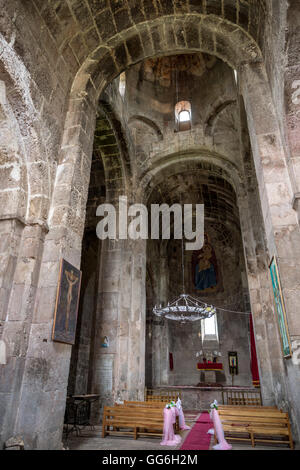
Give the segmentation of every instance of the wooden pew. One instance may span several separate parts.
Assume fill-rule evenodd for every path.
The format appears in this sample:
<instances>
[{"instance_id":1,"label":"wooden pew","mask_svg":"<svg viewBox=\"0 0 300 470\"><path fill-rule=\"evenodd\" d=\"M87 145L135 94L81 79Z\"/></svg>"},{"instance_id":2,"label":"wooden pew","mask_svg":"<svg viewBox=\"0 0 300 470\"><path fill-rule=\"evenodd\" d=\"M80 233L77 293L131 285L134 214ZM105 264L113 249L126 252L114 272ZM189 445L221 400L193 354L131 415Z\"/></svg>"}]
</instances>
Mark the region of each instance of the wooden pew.
<instances>
[{"instance_id":1,"label":"wooden pew","mask_svg":"<svg viewBox=\"0 0 300 470\"><path fill-rule=\"evenodd\" d=\"M103 413L102 430L102 437L106 437L106 435L133 435L135 440L140 435L150 435L161 436L163 428L163 410L159 409L151 408L151 413L149 413L149 408L134 407L118 405L114 407L104 407Z\"/></svg>"},{"instance_id":2,"label":"wooden pew","mask_svg":"<svg viewBox=\"0 0 300 470\"><path fill-rule=\"evenodd\" d=\"M148 409L150 408L152 414L152 409L159 409L163 411L164 407L166 406L167 402L150 402L128 401L125 400L123 406L135 407ZM176 417L175 430L179 432L179 418L178 416Z\"/></svg>"},{"instance_id":3,"label":"wooden pew","mask_svg":"<svg viewBox=\"0 0 300 470\"><path fill-rule=\"evenodd\" d=\"M140 436L162 436L163 432L164 419L163 416L163 407L149 407L121 405L110 407L105 406L103 412L102 431L102 437L106 437L106 435L120 435L133 436L135 440Z\"/></svg>"},{"instance_id":4,"label":"wooden pew","mask_svg":"<svg viewBox=\"0 0 300 470\"><path fill-rule=\"evenodd\" d=\"M166 400L165 402L159 401L158 402L154 401L129 401L125 400L124 402L124 406L133 406L149 408L156 408L163 409L168 402Z\"/></svg>"},{"instance_id":5,"label":"wooden pew","mask_svg":"<svg viewBox=\"0 0 300 470\"><path fill-rule=\"evenodd\" d=\"M172 390L154 390L146 389L145 395L146 397L146 401L154 401L159 402L161 401L167 403L171 401L175 401L176 403L178 396L181 400L181 393L180 391Z\"/></svg>"},{"instance_id":6,"label":"wooden pew","mask_svg":"<svg viewBox=\"0 0 300 470\"><path fill-rule=\"evenodd\" d=\"M255 408L251 407L222 406L217 409L223 426L224 434L230 439L242 441L251 441L253 448L256 442L289 444L290 448L293 449L293 442L288 414L281 411L276 408L270 407L259 407ZM287 438L286 441L278 438Z\"/></svg>"},{"instance_id":7,"label":"wooden pew","mask_svg":"<svg viewBox=\"0 0 300 470\"><path fill-rule=\"evenodd\" d=\"M223 404L233 405L240 406L262 406L262 399L260 389L242 389L240 390L226 390L222 391L222 398Z\"/></svg>"},{"instance_id":8,"label":"wooden pew","mask_svg":"<svg viewBox=\"0 0 300 470\"><path fill-rule=\"evenodd\" d=\"M281 411L275 406L256 406L232 405L218 405L218 409L221 410L239 410L237 409L245 410L249 410L247 409L254 410L276 410Z\"/></svg>"}]
</instances>

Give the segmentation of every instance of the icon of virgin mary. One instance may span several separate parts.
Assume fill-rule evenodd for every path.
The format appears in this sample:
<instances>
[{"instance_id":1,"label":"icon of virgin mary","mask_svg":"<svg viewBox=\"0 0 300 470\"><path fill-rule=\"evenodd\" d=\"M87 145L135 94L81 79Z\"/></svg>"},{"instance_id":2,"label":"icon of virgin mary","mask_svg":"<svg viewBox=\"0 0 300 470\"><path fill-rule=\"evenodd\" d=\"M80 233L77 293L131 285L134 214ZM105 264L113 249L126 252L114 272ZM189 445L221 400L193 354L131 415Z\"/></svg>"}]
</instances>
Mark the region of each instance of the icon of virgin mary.
<instances>
[{"instance_id":1,"label":"icon of virgin mary","mask_svg":"<svg viewBox=\"0 0 300 470\"><path fill-rule=\"evenodd\" d=\"M194 252L193 255L193 274L195 286L197 290L203 291L207 289L212 289L217 286L218 281L218 277L217 262L215 252L210 242L208 234L204 234L204 244L202 249Z\"/></svg>"}]
</instances>

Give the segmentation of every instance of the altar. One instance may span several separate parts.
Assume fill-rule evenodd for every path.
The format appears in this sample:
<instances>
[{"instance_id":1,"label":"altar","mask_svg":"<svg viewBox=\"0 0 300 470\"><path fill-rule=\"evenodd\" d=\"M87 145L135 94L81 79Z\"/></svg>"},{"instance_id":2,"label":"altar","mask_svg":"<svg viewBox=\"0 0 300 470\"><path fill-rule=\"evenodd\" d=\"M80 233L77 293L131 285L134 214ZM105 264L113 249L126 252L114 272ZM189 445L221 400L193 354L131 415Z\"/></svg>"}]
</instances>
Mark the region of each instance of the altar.
<instances>
[{"instance_id":1,"label":"altar","mask_svg":"<svg viewBox=\"0 0 300 470\"><path fill-rule=\"evenodd\" d=\"M210 362L206 363L198 363L197 365L197 369L203 371L222 371L223 369L223 364L221 363L213 363Z\"/></svg>"},{"instance_id":2,"label":"altar","mask_svg":"<svg viewBox=\"0 0 300 470\"><path fill-rule=\"evenodd\" d=\"M223 364L221 363L213 362L207 361L209 362L198 363L197 366L197 370L201 371L200 378L200 382L203 382L207 384L213 384L217 383L217 379L216 372L224 371L223 370Z\"/></svg>"}]
</instances>

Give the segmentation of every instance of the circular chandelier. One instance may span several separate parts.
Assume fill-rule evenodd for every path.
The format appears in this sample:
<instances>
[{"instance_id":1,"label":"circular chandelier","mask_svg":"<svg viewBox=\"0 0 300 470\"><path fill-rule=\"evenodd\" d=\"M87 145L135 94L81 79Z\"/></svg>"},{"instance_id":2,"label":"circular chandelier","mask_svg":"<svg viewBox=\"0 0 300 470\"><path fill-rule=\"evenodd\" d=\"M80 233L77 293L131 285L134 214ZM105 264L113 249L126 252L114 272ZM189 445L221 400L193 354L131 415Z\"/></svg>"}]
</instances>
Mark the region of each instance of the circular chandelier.
<instances>
[{"instance_id":1,"label":"circular chandelier","mask_svg":"<svg viewBox=\"0 0 300 470\"><path fill-rule=\"evenodd\" d=\"M201 301L185 293L184 257L184 247L183 236L181 242L182 284L182 294L172 302L168 302L167 306L163 307L161 304L158 308L156 305L153 309L153 314L160 317L181 322L182 323L191 322L212 317L216 312L216 308Z\"/></svg>"},{"instance_id":2,"label":"circular chandelier","mask_svg":"<svg viewBox=\"0 0 300 470\"><path fill-rule=\"evenodd\" d=\"M170 320L176 320L182 323L189 321L195 321L211 317L216 313L216 309L212 305L208 305L191 296L187 294L182 294L172 302L169 302L166 307L159 306L158 308L156 305L153 309L153 313L157 316L166 318Z\"/></svg>"}]
</instances>

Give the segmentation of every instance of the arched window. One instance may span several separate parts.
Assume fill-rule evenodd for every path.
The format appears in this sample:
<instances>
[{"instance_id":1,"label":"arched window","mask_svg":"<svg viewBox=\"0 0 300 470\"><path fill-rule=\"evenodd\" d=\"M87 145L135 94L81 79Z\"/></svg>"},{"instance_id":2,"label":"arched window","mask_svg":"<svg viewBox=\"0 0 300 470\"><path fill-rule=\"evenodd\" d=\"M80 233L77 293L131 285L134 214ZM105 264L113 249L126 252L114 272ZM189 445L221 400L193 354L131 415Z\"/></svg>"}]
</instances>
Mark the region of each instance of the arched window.
<instances>
[{"instance_id":1,"label":"arched window","mask_svg":"<svg viewBox=\"0 0 300 470\"><path fill-rule=\"evenodd\" d=\"M189 111L184 110L179 113L179 122L185 122L190 121L190 115Z\"/></svg>"},{"instance_id":2,"label":"arched window","mask_svg":"<svg viewBox=\"0 0 300 470\"><path fill-rule=\"evenodd\" d=\"M234 74L234 78L237 85L238 82L238 79L237 70L235 69L233 70Z\"/></svg>"},{"instance_id":3,"label":"arched window","mask_svg":"<svg viewBox=\"0 0 300 470\"><path fill-rule=\"evenodd\" d=\"M119 92L122 98L124 98L125 94L126 86L126 72L122 72L119 77Z\"/></svg>"},{"instance_id":4,"label":"arched window","mask_svg":"<svg viewBox=\"0 0 300 470\"><path fill-rule=\"evenodd\" d=\"M191 128L191 106L190 102L186 101L181 101L176 104L175 109L175 118L177 126L177 130L180 131L190 130Z\"/></svg>"}]
</instances>

